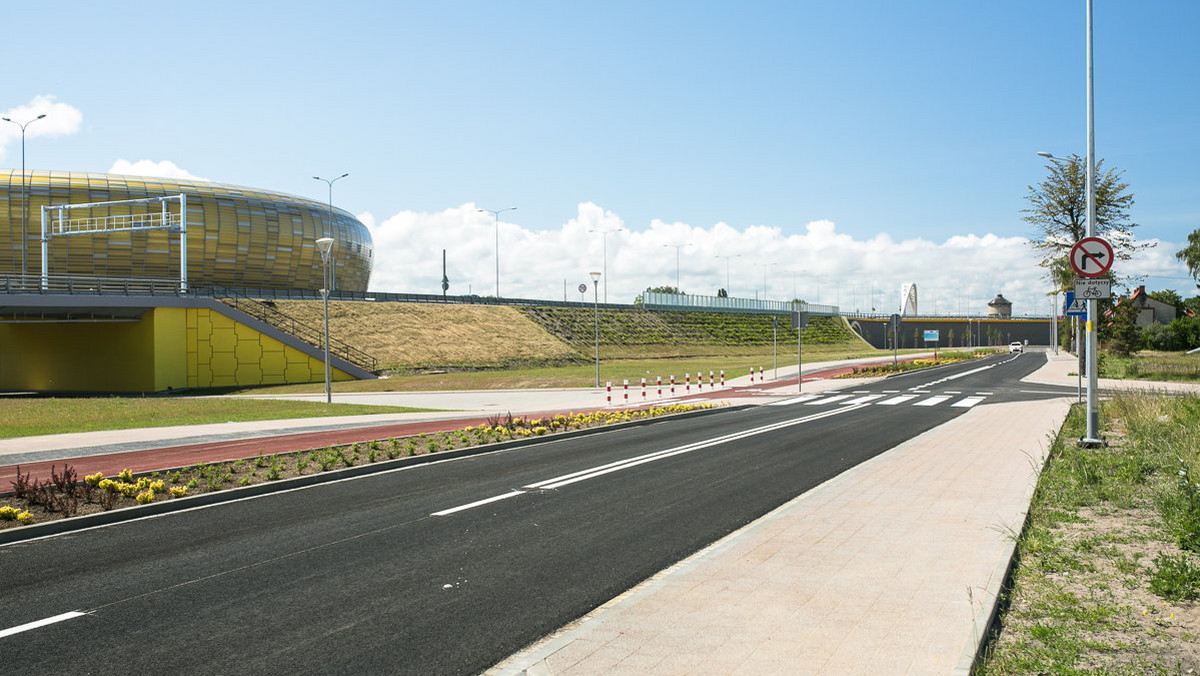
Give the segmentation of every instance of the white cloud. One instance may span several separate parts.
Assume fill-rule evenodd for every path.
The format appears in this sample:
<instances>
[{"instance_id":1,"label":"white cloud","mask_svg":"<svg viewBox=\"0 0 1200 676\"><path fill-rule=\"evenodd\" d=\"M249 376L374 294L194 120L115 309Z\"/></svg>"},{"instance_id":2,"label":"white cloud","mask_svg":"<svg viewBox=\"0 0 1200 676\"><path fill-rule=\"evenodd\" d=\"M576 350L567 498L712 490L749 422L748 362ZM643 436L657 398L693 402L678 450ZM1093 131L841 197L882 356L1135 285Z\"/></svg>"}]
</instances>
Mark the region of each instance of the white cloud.
<instances>
[{"instance_id":1,"label":"white cloud","mask_svg":"<svg viewBox=\"0 0 1200 676\"><path fill-rule=\"evenodd\" d=\"M0 118L9 118L13 123L0 121L0 161L7 161L10 147L15 148L18 155L21 135L20 124L25 124L25 133L26 139L45 136L62 136L76 133L81 129L83 117L82 112L70 105L56 101L54 96L40 95L26 104L0 112ZM41 119L37 119L39 115L46 115Z\"/></svg>"},{"instance_id":2,"label":"white cloud","mask_svg":"<svg viewBox=\"0 0 1200 676\"><path fill-rule=\"evenodd\" d=\"M833 221L814 221L801 228L754 225L739 230L721 222L708 226L652 220L646 228L629 227L618 215L590 202L579 204L576 215L555 229L533 231L518 224L520 212L505 212L500 221L500 289L502 296L563 300L581 300L577 285L589 282L588 272L604 270L603 236L590 230L623 230L607 234L607 274L599 290L612 303L628 303L648 286L675 285L676 245L680 243L678 275L684 292L713 295L726 284L727 256L730 296L787 300L795 295L809 301L840 305L844 311L896 311L903 282L917 283L922 311L943 313L986 312L986 303L1000 293L1013 302L1015 314L1044 314L1049 311L1048 284L1025 237L967 234L937 242L919 238L897 241L884 232L864 241L838 231ZM493 217L469 203L437 213L401 212L379 223L370 213L359 216L373 233L376 251L370 290L440 294L442 249L446 249L450 294L493 295L496 287L496 232ZM1121 274L1187 275L1172 255L1180 246L1163 243L1122 266ZM1174 287L1190 289L1183 281Z\"/></svg>"},{"instance_id":3,"label":"white cloud","mask_svg":"<svg viewBox=\"0 0 1200 676\"><path fill-rule=\"evenodd\" d=\"M179 167L173 162L168 160L154 161L145 159L132 162L122 159L117 159L107 173L115 174L145 176L150 177L206 181L210 179L196 176L186 170Z\"/></svg>"}]
</instances>

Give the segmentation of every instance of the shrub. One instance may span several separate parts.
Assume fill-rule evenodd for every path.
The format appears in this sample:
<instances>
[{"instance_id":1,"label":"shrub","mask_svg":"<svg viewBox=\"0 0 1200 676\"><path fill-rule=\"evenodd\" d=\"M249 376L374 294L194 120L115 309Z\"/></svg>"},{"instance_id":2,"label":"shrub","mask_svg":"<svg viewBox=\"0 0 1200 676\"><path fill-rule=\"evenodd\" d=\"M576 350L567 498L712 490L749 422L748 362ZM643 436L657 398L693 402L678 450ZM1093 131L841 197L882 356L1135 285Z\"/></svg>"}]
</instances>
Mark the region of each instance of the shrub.
<instances>
[{"instance_id":1,"label":"shrub","mask_svg":"<svg viewBox=\"0 0 1200 676\"><path fill-rule=\"evenodd\" d=\"M137 493L135 500L140 504L146 504L153 501L155 497L154 491L149 490Z\"/></svg>"},{"instance_id":2,"label":"shrub","mask_svg":"<svg viewBox=\"0 0 1200 676\"><path fill-rule=\"evenodd\" d=\"M1150 591L1170 601L1195 600L1200 597L1200 568L1186 552L1173 556L1165 553L1159 553L1154 562L1155 567L1150 582Z\"/></svg>"},{"instance_id":3,"label":"shrub","mask_svg":"<svg viewBox=\"0 0 1200 676\"><path fill-rule=\"evenodd\" d=\"M188 490L186 486L172 486L169 491L172 498L179 498L183 497L187 495Z\"/></svg>"}]
</instances>

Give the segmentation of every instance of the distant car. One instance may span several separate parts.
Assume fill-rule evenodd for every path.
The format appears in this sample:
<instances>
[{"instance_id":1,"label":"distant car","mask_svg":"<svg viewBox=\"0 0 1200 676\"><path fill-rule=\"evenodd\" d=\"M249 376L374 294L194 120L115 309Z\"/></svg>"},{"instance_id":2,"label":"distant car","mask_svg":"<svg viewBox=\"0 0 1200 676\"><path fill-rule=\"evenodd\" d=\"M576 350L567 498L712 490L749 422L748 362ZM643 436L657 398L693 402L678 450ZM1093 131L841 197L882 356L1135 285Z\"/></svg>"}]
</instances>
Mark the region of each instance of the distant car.
<instances>
[{"instance_id":1,"label":"distant car","mask_svg":"<svg viewBox=\"0 0 1200 676\"><path fill-rule=\"evenodd\" d=\"M1009 353L1019 353L1023 352L1023 343L1019 342L1011 342L1009 345Z\"/></svg>"}]
</instances>

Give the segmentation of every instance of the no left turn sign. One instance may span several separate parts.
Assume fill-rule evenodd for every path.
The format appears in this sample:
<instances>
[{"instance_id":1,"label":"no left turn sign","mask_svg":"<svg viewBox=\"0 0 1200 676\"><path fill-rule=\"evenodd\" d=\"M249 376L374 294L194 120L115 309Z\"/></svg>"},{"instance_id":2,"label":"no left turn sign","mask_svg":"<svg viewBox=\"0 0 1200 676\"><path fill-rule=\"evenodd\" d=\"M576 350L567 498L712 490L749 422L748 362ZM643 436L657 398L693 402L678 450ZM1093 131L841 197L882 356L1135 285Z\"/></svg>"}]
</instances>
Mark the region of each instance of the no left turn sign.
<instances>
[{"instance_id":1,"label":"no left turn sign","mask_svg":"<svg viewBox=\"0 0 1200 676\"><path fill-rule=\"evenodd\" d=\"M1114 256L1113 247L1105 240L1098 237L1085 237L1074 244L1069 253L1071 266L1076 273L1083 277L1098 277L1106 273L1112 267Z\"/></svg>"}]
</instances>

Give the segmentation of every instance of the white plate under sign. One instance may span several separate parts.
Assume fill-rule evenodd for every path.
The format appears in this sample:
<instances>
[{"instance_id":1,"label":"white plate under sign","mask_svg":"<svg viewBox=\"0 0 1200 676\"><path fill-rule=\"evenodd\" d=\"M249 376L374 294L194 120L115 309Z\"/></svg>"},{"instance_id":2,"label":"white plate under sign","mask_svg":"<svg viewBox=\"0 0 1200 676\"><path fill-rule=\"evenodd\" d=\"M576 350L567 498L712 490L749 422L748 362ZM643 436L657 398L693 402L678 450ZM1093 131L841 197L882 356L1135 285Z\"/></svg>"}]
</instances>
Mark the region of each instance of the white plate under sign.
<instances>
[{"instance_id":1,"label":"white plate under sign","mask_svg":"<svg viewBox=\"0 0 1200 676\"><path fill-rule=\"evenodd\" d=\"M1074 284L1075 300L1100 299L1107 299L1111 297L1111 280L1098 278L1092 279L1076 278Z\"/></svg>"}]
</instances>

